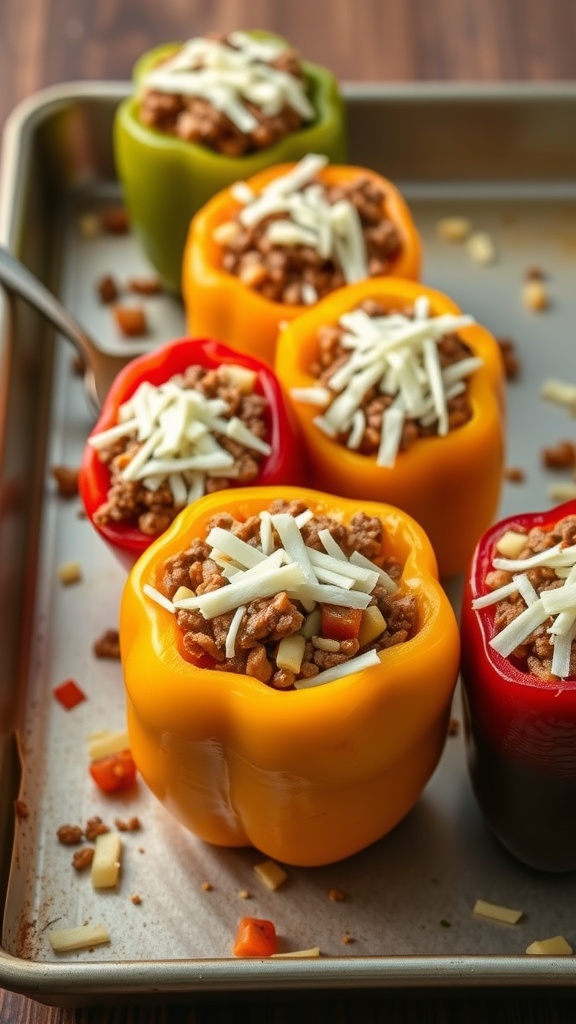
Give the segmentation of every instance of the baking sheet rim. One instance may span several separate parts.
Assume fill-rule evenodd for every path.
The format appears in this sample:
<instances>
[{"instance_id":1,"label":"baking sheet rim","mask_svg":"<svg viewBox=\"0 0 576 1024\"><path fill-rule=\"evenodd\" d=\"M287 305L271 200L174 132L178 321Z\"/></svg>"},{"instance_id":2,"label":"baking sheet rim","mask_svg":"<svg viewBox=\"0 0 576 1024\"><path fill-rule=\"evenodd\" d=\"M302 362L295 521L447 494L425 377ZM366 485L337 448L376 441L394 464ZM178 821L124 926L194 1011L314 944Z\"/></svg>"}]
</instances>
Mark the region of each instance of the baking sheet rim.
<instances>
[{"instance_id":1,"label":"baking sheet rim","mask_svg":"<svg viewBox=\"0 0 576 1024\"><path fill-rule=\"evenodd\" d=\"M368 989L409 987L440 987L576 985L574 958L510 956L408 956L342 957L299 960L240 961L234 959L72 962L39 962L17 958L0 948L0 986L55 1005L77 1005L87 997L103 996L252 991L270 988L325 989ZM71 82L45 88L20 103L9 116L3 132L0 166L0 241L10 247L14 242L18 212L14 197L18 176L33 131L58 105L83 100L120 102L130 91L129 82ZM347 100L382 100L387 97L408 102L493 100L519 102L565 98L576 102L576 83L564 82L532 83L385 83L354 82L342 84Z\"/></svg>"}]
</instances>

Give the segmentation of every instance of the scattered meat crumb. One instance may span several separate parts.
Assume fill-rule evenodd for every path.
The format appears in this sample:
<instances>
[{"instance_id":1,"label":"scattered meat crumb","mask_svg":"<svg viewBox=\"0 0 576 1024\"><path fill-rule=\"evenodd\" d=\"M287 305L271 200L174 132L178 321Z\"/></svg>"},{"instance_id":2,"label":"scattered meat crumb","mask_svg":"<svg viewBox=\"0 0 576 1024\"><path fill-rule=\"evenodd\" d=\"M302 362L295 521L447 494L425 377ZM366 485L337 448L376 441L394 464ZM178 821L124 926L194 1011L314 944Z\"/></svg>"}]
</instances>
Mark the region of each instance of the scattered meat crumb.
<instances>
[{"instance_id":1,"label":"scattered meat crumb","mask_svg":"<svg viewBox=\"0 0 576 1024\"><path fill-rule=\"evenodd\" d=\"M202 883L201 888L204 892L209 892L213 891L213 887L211 883L207 881L206 881Z\"/></svg>"},{"instance_id":2,"label":"scattered meat crumb","mask_svg":"<svg viewBox=\"0 0 576 1024\"><path fill-rule=\"evenodd\" d=\"M129 228L129 219L125 208L121 206L111 206L102 210L100 215L102 227L106 232L116 234L124 234L128 232Z\"/></svg>"},{"instance_id":3,"label":"scattered meat crumb","mask_svg":"<svg viewBox=\"0 0 576 1024\"><path fill-rule=\"evenodd\" d=\"M520 362L515 343L512 339L506 338L498 338L497 340L504 365L505 376L508 381L512 381L517 380L520 374Z\"/></svg>"},{"instance_id":4,"label":"scattered meat crumb","mask_svg":"<svg viewBox=\"0 0 576 1024\"><path fill-rule=\"evenodd\" d=\"M556 469L570 469L576 467L576 443L569 440L561 440L554 445L544 448L541 453L543 465L547 468Z\"/></svg>"},{"instance_id":5,"label":"scattered meat crumb","mask_svg":"<svg viewBox=\"0 0 576 1024\"><path fill-rule=\"evenodd\" d=\"M525 480L525 474L524 470L519 467L509 467L504 470L504 479L512 483L523 483Z\"/></svg>"},{"instance_id":6,"label":"scattered meat crumb","mask_svg":"<svg viewBox=\"0 0 576 1024\"><path fill-rule=\"evenodd\" d=\"M98 835L106 833L110 831L109 827L105 824L99 816L94 816L87 821L85 831L86 838L91 841L95 840Z\"/></svg>"},{"instance_id":7,"label":"scattered meat crumb","mask_svg":"<svg viewBox=\"0 0 576 1024\"><path fill-rule=\"evenodd\" d=\"M62 824L57 830L57 837L60 842L65 845L75 845L83 841L84 833L80 826L67 824Z\"/></svg>"},{"instance_id":8,"label":"scattered meat crumb","mask_svg":"<svg viewBox=\"0 0 576 1024\"><path fill-rule=\"evenodd\" d=\"M460 729L460 723L458 719L454 717L450 719L448 730L449 737L453 737L458 736Z\"/></svg>"},{"instance_id":9,"label":"scattered meat crumb","mask_svg":"<svg viewBox=\"0 0 576 1024\"><path fill-rule=\"evenodd\" d=\"M19 820L25 820L29 815L29 809L27 804L23 799L17 798L14 803L14 807L16 816Z\"/></svg>"},{"instance_id":10,"label":"scattered meat crumb","mask_svg":"<svg viewBox=\"0 0 576 1024\"><path fill-rule=\"evenodd\" d=\"M115 278L110 274L104 274L97 279L96 286L97 294L101 302L105 304L109 304L116 301L120 294L120 290Z\"/></svg>"},{"instance_id":11,"label":"scattered meat crumb","mask_svg":"<svg viewBox=\"0 0 576 1024\"><path fill-rule=\"evenodd\" d=\"M535 280L541 281L545 279L545 274L542 268L538 266L534 265L526 268L524 275L526 281Z\"/></svg>"},{"instance_id":12,"label":"scattered meat crumb","mask_svg":"<svg viewBox=\"0 0 576 1024\"><path fill-rule=\"evenodd\" d=\"M250 894L248 890L244 889L238 892L239 899L240 898L245 900L250 898Z\"/></svg>"},{"instance_id":13,"label":"scattered meat crumb","mask_svg":"<svg viewBox=\"0 0 576 1024\"><path fill-rule=\"evenodd\" d=\"M95 852L94 847L88 846L84 846L79 850L75 851L72 858L72 865L76 871L80 872L85 870L91 866Z\"/></svg>"},{"instance_id":14,"label":"scattered meat crumb","mask_svg":"<svg viewBox=\"0 0 576 1024\"><path fill-rule=\"evenodd\" d=\"M120 660L120 655L119 634L117 630L112 629L108 629L93 643L93 652L96 657L104 659L111 659Z\"/></svg>"},{"instance_id":15,"label":"scattered meat crumb","mask_svg":"<svg viewBox=\"0 0 576 1024\"><path fill-rule=\"evenodd\" d=\"M341 942L346 945L351 944L355 941L353 937L348 933L345 933L342 937Z\"/></svg>"},{"instance_id":16,"label":"scattered meat crumb","mask_svg":"<svg viewBox=\"0 0 576 1024\"><path fill-rule=\"evenodd\" d=\"M344 901L346 895L340 890L335 888L331 888L328 892L328 896L329 900L336 902Z\"/></svg>"},{"instance_id":17,"label":"scattered meat crumb","mask_svg":"<svg viewBox=\"0 0 576 1024\"><path fill-rule=\"evenodd\" d=\"M140 337L146 334L148 329L146 313L142 307L136 306L120 305L118 304L114 306L114 317L117 325L122 334L127 337Z\"/></svg>"},{"instance_id":18,"label":"scattered meat crumb","mask_svg":"<svg viewBox=\"0 0 576 1024\"><path fill-rule=\"evenodd\" d=\"M163 291L162 285L159 279L155 277L138 277L129 279L127 284L128 290L141 295L156 295Z\"/></svg>"},{"instance_id":19,"label":"scattered meat crumb","mask_svg":"<svg viewBox=\"0 0 576 1024\"><path fill-rule=\"evenodd\" d=\"M133 894L131 897L131 902L135 905L141 905L142 903L142 899L140 895L138 894Z\"/></svg>"},{"instance_id":20,"label":"scattered meat crumb","mask_svg":"<svg viewBox=\"0 0 576 1024\"><path fill-rule=\"evenodd\" d=\"M131 832L138 831L142 828L140 820L136 815L127 820L123 820L118 818L114 819L114 823L119 832Z\"/></svg>"},{"instance_id":21,"label":"scattered meat crumb","mask_svg":"<svg viewBox=\"0 0 576 1024\"><path fill-rule=\"evenodd\" d=\"M60 465L58 466L53 466L51 471L57 485L59 495L64 498L75 497L78 493L78 487L79 469Z\"/></svg>"}]
</instances>

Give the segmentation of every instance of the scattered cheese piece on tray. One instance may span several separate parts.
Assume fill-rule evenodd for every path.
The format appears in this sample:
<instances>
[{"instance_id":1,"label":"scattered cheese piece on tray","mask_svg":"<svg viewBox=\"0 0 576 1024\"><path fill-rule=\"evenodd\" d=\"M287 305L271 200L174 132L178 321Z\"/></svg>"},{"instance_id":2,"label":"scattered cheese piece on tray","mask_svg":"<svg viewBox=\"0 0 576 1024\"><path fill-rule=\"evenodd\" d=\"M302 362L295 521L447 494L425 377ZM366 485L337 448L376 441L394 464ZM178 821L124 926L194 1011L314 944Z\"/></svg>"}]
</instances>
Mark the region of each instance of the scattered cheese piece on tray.
<instances>
[{"instance_id":1,"label":"scattered cheese piece on tray","mask_svg":"<svg viewBox=\"0 0 576 1024\"><path fill-rule=\"evenodd\" d=\"M271 958L283 959L300 958L316 958L320 957L320 947L312 947L307 949L282 953L276 953L271 955Z\"/></svg>"},{"instance_id":2,"label":"scattered cheese piece on tray","mask_svg":"<svg viewBox=\"0 0 576 1024\"><path fill-rule=\"evenodd\" d=\"M517 924L523 915L523 912L500 905L490 903L481 899L477 899L473 909L474 915L485 917L497 921L510 924Z\"/></svg>"},{"instance_id":3,"label":"scattered cheese piece on tray","mask_svg":"<svg viewBox=\"0 0 576 1024\"><path fill-rule=\"evenodd\" d=\"M78 582L82 579L82 571L79 563L75 561L70 561L59 564L57 571L59 580L64 585L69 585L73 583Z\"/></svg>"},{"instance_id":4,"label":"scattered cheese piece on tray","mask_svg":"<svg viewBox=\"0 0 576 1024\"><path fill-rule=\"evenodd\" d=\"M563 936L560 935L542 940L537 940L531 943L526 950L527 955L573 955L573 949Z\"/></svg>"},{"instance_id":5,"label":"scattered cheese piece on tray","mask_svg":"<svg viewBox=\"0 0 576 1024\"><path fill-rule=\"evenodd\" d=\"M88 741L88 755L91 760L97 760L123 750L129 749L130 744L127 732L124 730L103 730L90 735Z\"/></svg>"},{"instance_id":6,"label":"scattered cheese piece on tray","mask_svg":"<svg viewBox=\"0 0 576 1024\"><path fill-rule=\"evenodd\" d=\"M103 925L85 925L64 929L51 930L48 935L51 946L54 952L61 953L90 948L96 945L110 942L110 935L108 929Z\"/></svg>"},{"instance_id":7,"label":"scattered cheese piece on tray","mask_svg":"<svg viewBox=\"0 0 576 1024\"><path fill-rule=\"evenodd\" d=\"M94 889L112 888L117 884L120 868L122 845L120 835L116 832L107 832L97 836L94 855L91 870L91 879Z\"/></svg>"},{"instance_id":8,"label":"scattered cheese piece on tray","mask_svg":"<svg viewBox=\"0 0 576 1024\"><path fill-rule=\"evenodd\" d=\"M274 890L284 883L288 877L286 872L282 867L272 860L267 860L254 866L254 871L258 877L269 889Z\"/></svg>"}]
</instances>

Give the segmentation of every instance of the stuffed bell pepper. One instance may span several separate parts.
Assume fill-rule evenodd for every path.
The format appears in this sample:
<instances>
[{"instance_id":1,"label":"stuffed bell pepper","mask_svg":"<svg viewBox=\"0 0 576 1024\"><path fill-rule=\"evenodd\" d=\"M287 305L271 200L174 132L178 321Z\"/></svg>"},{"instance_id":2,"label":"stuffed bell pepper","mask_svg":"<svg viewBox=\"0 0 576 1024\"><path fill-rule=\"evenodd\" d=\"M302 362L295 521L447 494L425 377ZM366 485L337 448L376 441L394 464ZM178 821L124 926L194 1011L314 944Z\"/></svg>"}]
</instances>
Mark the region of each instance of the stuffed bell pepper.
<instances>
[{"instance_id":1,"label":"stuffed bell pepper","mask_svg":"<svg viewBox=\"0 0 576 1024\"><path fill-rule=\"evenodd\" d=\"M462 610L462 679L470 776L477 800L489 827L510 852L529 866L549 872L574 871L576 862L576 500L547 511L513 516L498 523L484 535L477 546L465 589Z\"/></svg>"},{"instance_id":2,"label":"stuffed bell pepper","mask_svg":"<svg viewBox=\"0 0 576 1024\"><path fill-rule=\"evenodd\" d=\"M276 372L294 406L304 437L311 472L317 486L353 498L386 501L407 511L422 524L436 551L441 577L464 571L478 537L490 525L497 510L502 478L504 374L499 346L491 334L462 313L447 296L417 283L384 277L341 289L283 328L277 347Z\"/></svg>"},{"instance_id":3,"label":"stuffed bell pepper","mask_svg":"<svg viewBox=\"0 0 576 1024\"><path fill-rule=\"evenodd\" d=\"M279 327L346 283L389 274L414 279L420 276L421 240L405 201L394 185L370 169L347 165L328 165L325 156L312 152L296 164L273 167L216 195L192 220L184 254L182 287L189 331L216 336L273 364Z\"/></svg>"},{"instance_id":4,"label":"stuffed bell pepper","mask_svg":"<svg viewBox=\"0 0 576 1024\"><path fill-rule=\"evenodd\" d=\"M310 151L322 152L335 162L346 157L344 105L335 79L329 70L304 60L280 37L264 32L237 32L222 38L204 37L152 49L139 60L134 70L135 94L119 105L114 134L116 164L132 224L142 240L145 251L169 288L180 291L182 253L190 218L212 195L239 179L247 178L265 167L288 160L296 160Z\"/></svg>"},{"instance_id":5,"label":"stuffed bell pepper","mask_svg":"<svg viewBox=\"0 0 576 1024\"><path fill-rule=\"evenodd\" d=\"M120 638L131 750L141 775L162 803L191 831L207 842L227 846L251 845L285 863L311 866L329 863L355 853L386 834L409 812L436 766L443 748L459 661L459 635L454 613L437 579L435 557L423 530L406 513L379 503L362 504L309 489L264 487L211 494L182 512L172 525L139 559L128 578L121 603Z\"/></svg>"},{"instance_id":6,"label":"stuffed bell pepper","mask_svg":"<svg viewBox=\"0 0 576 1024\"><path fill-rule=\"evenodd\" d=\"M172 521L180 510L204 494L234 486L296 484L302 479L303 462L297 425L272 370L266 365L213 340L178 339L131 361L115 380L84 450L79 483L84 507L94 527L128 568L143 551Z\"/></svg>"}]
</instances>

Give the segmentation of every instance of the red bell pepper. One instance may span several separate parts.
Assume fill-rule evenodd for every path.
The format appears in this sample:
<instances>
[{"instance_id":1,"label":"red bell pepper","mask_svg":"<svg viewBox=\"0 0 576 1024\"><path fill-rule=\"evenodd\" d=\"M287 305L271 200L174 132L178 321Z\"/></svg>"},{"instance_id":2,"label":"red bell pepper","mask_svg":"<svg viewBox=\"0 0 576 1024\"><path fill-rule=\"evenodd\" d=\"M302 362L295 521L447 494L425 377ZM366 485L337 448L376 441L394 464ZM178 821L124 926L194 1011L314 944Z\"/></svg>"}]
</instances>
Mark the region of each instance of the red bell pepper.
<instances>
[{"instance_id":1,"label":"red bell pepper","mask_svg":"<svg viewBox=\"0 0 576 1024\"><path fill-rule=\"evenodd\" d=\"M489 644L496 634L494 605L474 609L472 602L490 591L485 578L492 569L498 541L509 530L526 532L536 527L548 532L568 516L576 516L576 500L540 513L528 513L507 518L494 525L478 542L464 590L461 621L463 699L468 765L474 793L488 826L503 844L519 860L542 871L559 872L576 869L576 676L542 678L532 675L517 651L505 658Z\"/></svg>"},{"instance_id":2,"label":"red bell pepper","mask_svg":"<svg viewBox=\"0 0 576 1024\"><path fill-rule=\"evenodd\" d=\"M266 415L268 430L265 439L272 448L271 454L262 458L259 475L253 484L260 486L302 483L304 470L301 450L298 440L298 429L289 405L272 369L258 359L238 352L226 345L215 340L183 338L171 341L155 350L135 358L118 374L103 405L100 416L90 437L117 424L119 407L129 399L144 380L158 386L192 365L212 369L222 365L236 365L256 372L255 392L267 398ZM79 476L79 490L87 515L95 528L126 567L130 567L155 538L144 534L136 524L126 521L101 524L94 521L95 514L106 499L110 483L110 470L100 459L97 452L90 444L86 444Z\"/></svg>"}]
</instances>

